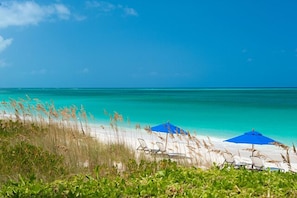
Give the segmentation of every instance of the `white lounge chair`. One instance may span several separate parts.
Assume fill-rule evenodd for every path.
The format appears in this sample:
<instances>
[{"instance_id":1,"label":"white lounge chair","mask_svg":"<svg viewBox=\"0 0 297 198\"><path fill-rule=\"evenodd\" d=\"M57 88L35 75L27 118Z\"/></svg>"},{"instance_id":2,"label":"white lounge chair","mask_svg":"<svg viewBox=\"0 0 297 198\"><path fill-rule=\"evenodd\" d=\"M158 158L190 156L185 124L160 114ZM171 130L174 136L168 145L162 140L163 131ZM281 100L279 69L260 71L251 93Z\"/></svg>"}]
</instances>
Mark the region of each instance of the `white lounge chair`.
<instances>
[{"instance_id":1,"label":"white lounge chair","mask_svg":"<svg viewBox=\"0 0 297 198\"><path fill-rule=\"evenodd\" d=\"M161 142L156 142L156 144L159 149L159 151L155 154L159 154L167 156L170 158L190 158L188 157L183 153L168 153L165 148L164 144Z\"/></svg>"},{"instance_id":2,"label":"white lounge chair","mask_svg":"<svg viewBox=\"0 0 297 198\"><path fill-rule=\"evenodd\" d=\"M284 169L276 166L267 166L263 159L259 157L255 156L253 156L251 157L252 163L252 169L257 170L265 170L276 171L280 171L284 172Z\"/></svg>"},{"instance_id":3,"label":"white lounge chair","mask_svg":"<svg viewBox=\"0 0 297 198\"><path fill-rule=\"evenodd\" d=\"M226 153L223 153L224 160L223 165L227 164L228 165L234 165L235 163L235 161L232 154L228 153L224 152Z\"/></svg>"},{"instance_id":4,"label":"white lounge chair","mask_svg":"<svg viewBox=\"0 0 297 198\"><path fill-rule=\"evenodd\" d=\"M158 152L160 150L158 149L152 149L148 147L144 139L140 138L138 138L138 140L140 144L137 148L136 150L139 150L145 152L147 154L153 154Z\"/></svg>"},{"instance_id":5,"label":"white lounge chair","mask_svg":"<svg viewBox=\"0 0 297 198\"><path fill-rule=\"evenodd\" d=\"M224 152L223 154L224 160L223 167L226 164L233 166L236 168L243 167L245 167L251 164L252 163L247 162L246 160L242 160L239 156L234 156L230 153Z\"/></svg>"}]
</instances>

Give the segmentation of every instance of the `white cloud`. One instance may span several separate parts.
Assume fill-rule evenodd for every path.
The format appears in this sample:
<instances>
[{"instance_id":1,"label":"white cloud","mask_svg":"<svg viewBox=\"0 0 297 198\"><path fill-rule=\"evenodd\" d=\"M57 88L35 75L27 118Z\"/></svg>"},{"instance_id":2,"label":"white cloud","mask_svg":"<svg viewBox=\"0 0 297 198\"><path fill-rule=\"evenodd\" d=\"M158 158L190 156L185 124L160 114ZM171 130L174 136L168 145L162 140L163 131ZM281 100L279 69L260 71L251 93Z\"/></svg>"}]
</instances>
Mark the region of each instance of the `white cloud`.
<instances>
[{"instance_id":1,"label":"white cloud","mask_svg":"<svg viewBox=\"0 0 297 198\"><path fill-rule=\"evenodd\" d=\"M122 5L121 4L115 5L111 3L104 1L87 1L86 3L86 7L89 8L93 8L97 9L102 12L111 12L116 10L120 10L120 11L124 12L125 15L134 16L138 16L138 14L135 9L127 7L125 7Z\"/></svg>"},{"instance_id":2,"label":"white cloud","mask_svg":"<svg viewBox=\"0 0 297 198\"><path fill-rule=\"evenodd\" d=\"M55 4L54 6L57 14L59 17L59 18L67 20L65 19L69 19L69 18L71 14L70 10L64 5L60 4Z\"/></svg>"},{"instance_id":3,"label":"white cloud","mask_svg":"<svg viewBox=\"0 0 297 198\"><path fill-rule=\"evenodd\" d=\"M123 8L124 11L126 15L137 16L138 16L138 13L132 8Z\"/></svg>"},{"instance_id":4,"label":"white cloud","mask_svg":"<svg viewBox=\"0 0 297 198\"><path fill-rule=\"evenodd\" d=\"M87 17L82 15L76 14L74 15L73 16L76 21L82 21L86 19Z\"/></svg>"},{"instance_id":5,"label":"white cloud","mask_svg":"<svg viewBox=\"0 0 297 198\"><path fill-rule=\"evenodd\" d=\"M11 46L11 44L13 40L14 39L9 38L11 39L4 39L0 34L0 53L6 49L10 44Z\"/></svg>"},{"instance_id":6,"label":"white cloud","mask_svg":"<svg viewBox=\"0 0 297 198\"><path fill-rule=\"evenodd\" d=\"M0 9L0 28L5 28L11 26L36 25L42 21L56 17L60 19L64 19L64 20L69 18L71 14L70 10L63 4L51 4L46 6L37 4L33 1L24 1L20 2L16 1L5 1L1 2Z\"/></svg>"},{"instance_id":7,"label":"white cloud","mask_svg":"<svg viewBox=\"0 0 297 198\"><path fill-rule=\"evenodd\" d=\"M82 71L82 73L89 73L89 69L88 68L84 68Z\"/></svg>"},{"instance_id":8,"label":"white cloud","mask_svg":"<svg viewBox=\"0 0 297 198\"><path fill-rule=\"evenodd\" d=\"M247 62L251 62L255 59L252 58L249 58L248 57Z\"/></svg>"},{"instance_id":9,"label":"white cloud","mask_svg":"<svg viewBox=\"0 0 297 198\"><path fill-rule=\"evenodd\" d=\"M108 12L112 11L116 9L116 6L115 5L108 2L102 1L87 1L86 4L87 7L90 8L95 8L99 9L99 10L104 12Z\"/></svg>"},{"instance_id":10,"label":"white cloud","mask_svg":"<svg viewBox=\"0 0 297 198\"><path fill-rule=\"evenodd\" d=\"M7 66L7 63L3 60L0 59L0 68L3 68Z\"/></svg>"}]
</instances>

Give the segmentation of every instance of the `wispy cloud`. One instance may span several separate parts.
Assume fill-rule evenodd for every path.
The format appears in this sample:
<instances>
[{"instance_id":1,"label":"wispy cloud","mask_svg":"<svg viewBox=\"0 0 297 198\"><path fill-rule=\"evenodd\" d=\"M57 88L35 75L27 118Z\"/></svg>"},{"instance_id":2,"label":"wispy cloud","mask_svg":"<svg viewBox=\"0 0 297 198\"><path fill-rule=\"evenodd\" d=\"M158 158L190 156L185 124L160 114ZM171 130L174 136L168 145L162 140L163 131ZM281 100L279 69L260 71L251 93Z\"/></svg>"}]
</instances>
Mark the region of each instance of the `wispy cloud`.
<instances>
[{"instance_id":1,"label":"wispy cloud","mask_svg":"<svg viewBox=\"0 0 297 198\"><path fill-rule=\"evenodd\" d=\"M122 9L124 10L124 11L126 15L137 16L138 16L138 14L133 8L129 8L127 7Z\"/></svg>"},{"instance_id":2,"label":"wispy cloud","mask_svg":"<svg viewBox=\"0 0 297 198\"><path fill-rule=\"evenodd\" d=\"M0 59L0 68L2 68L7 67L7 63L3 60Z\"/></svg>"},{"instance_id":3,"label":"wispy cloud","mask_svg":"<svg viewBox=\"0 0 297 198\"><path fill-rule=\"evenodd\" d=\"M241 49L243 50L240 52L245 53L247 52L247 49L243 48L245 49Z\"/></svg>"},{"instance_id":4,"label":"wispy cloud","mask_svg":"<svg viewBox=\"0 0 297 198\"><path fill-rule=\"evenodd\" d=\"M11 39L4 39L0 34L0 53L6 49L10 44L11 46L11 44L13 40L14 39L9 38Z\"/></svg>"},{"instance_id":5,"label":"wispy cloud","mask_svg":"<svg viewBox=\"0 0 297 198\"><path fill-rule=\"evenodd\" d=\"M65 5L61 4L40 5L33 1L21 1L23 2L15 1L2 1L0 7L0 28L5 28L11 26L19 26L32 25L36 25L43 21L47 20L51 20L57 18L57 19L68 20L71 15L70 11Z\"/></svg>"},{"instance_id":6,"label":"wispy cloud","mask_svg":"<svg viewBox=\"0 0 297 198\"><path fill-rule=\"evenodd\" d=\"M86 19L87 17L82 15L76 14L74 15L73 16L76 21L82 21Z\"/></svg>"},{"instance_id":7,"label":"wispy cloud","mask_svg":"<svg viewBox=\"0 0 297 198\"><path fill-rule=\"evenodd\" d=\"M86 3L86 7L89 8L94 8L101 12L109 13L114 11L119 10L123 12L125 16L138 16L138 14L136 10L132 8L118 4L116 5L109 2L103 1L87 1Z\"/></svg>"},{"instance_id":8,"label":"wispy cloud","mask_svg":"<svg viewBox=\"0 0 297 198\"><path fill-rule=\"evenodd\" d=\"M247 62L251 62L255 60L253 58L249 58L248 57Z\"/></svg>"},{"instance_id":9,"label":"wispy cloud","mask_svg":"<svg viewBox=\"0 0 297 198\"><path fill-rule=\"evenodd\" d=\"M108 12L115 10L118 7L116 6L115 5L108 2L102 1L87 1L86 3L86 7L89 8L95 8L101 10L99 11Z\"/></svg>"},{"instance_id":10,"label":"wispy cloud","mask_svg":"<svg viewBox=\"0 0 297 198\"><path fill-rule=\"evenodd\" d=\"M83 74L89 73L89 69L87 68L83 68L81 71L81 73L85 73Z\"/></svg>"},{"instance_id":11,"label":"wispy cloud","mask_svg":"<svg viewBox=\"0 0 297 198\"><path fill-rule=\"evenodd\" d=\"M70 10L64 5L62 4L54 4L53 7L54 5L54 9L53 13L56 14L57 14L57 15L60 19L64 19L65 20L69 19L69 18L71 14Z\"/></svg>"}]
</instances>

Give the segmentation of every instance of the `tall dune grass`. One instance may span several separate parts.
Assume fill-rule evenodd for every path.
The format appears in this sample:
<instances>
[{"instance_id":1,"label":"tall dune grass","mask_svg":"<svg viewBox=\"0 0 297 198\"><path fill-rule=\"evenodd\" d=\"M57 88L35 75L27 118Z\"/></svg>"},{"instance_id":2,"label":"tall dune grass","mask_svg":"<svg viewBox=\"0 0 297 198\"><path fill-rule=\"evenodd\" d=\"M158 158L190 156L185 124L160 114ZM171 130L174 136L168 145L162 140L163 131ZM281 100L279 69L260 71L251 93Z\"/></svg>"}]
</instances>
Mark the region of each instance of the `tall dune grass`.
<instances>
[{"instance_id":1,"label":"tall dune grass","mask_svg":"<svg viewBox=\"0 0 297 198\"><path fill-rule=\"evenodd\" d=\"M127 163L131 159L135 158L134 151L126 145L124 141L108 142L101 142L100 139L89 136L90 129L88 125L88 117L83 107L78 108L74 106L57 109L53 104L44 104L37 99L32 99L28 97L24 99L4 101L1 103L2 117L0 120L0 175L7 175L1 178L18 178L19 173L47 180L52 180L58 177L81 173L85 173L92 174L96 168L101 175L110 174L111 171L115 171L115 162ZM115 114L112 123L113 129L117 132L117 123L120 118L120 114ZM26 156L27 162L22 161L23 156ZM44 169L37 171L38 167L44 167ZM33 171L27 171L28 168Z\"/></svg>"}]
</instances>

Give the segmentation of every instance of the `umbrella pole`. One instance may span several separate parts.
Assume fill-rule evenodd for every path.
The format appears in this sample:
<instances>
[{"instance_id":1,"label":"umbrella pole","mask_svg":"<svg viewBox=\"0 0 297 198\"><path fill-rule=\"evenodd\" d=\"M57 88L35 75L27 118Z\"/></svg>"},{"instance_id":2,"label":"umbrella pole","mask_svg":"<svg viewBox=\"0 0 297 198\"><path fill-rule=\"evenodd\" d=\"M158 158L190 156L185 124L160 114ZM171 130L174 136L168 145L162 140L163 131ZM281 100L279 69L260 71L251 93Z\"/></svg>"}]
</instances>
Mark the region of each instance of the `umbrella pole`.
<instances>
[{"instance_id":1,"label":"umbrella pole","mask_svg":"<svg viewBox=\"0 0 297 198\"><path fill-rule=\"evenodd\" d=\"M254 144L252 144L252 156L251 157L255 156L254 155ZM252 163L252 170L254 168L253 161Z\"/></svg>"},{"instance_id":2,"label":"umbrella pole","mask_svg":"<svg viewBox=\"0 0 297 198\"><path fill-rule=\"evenodd\" d=\"M167 148L167 144L168 138L168 134L167 132L165 145L165 151Z\"/></svg>"}]
</instances>

